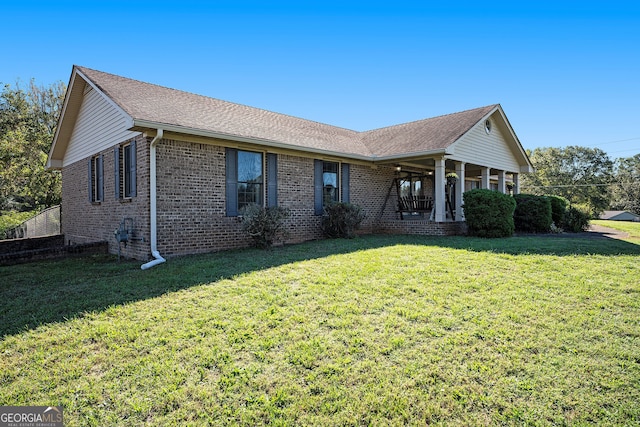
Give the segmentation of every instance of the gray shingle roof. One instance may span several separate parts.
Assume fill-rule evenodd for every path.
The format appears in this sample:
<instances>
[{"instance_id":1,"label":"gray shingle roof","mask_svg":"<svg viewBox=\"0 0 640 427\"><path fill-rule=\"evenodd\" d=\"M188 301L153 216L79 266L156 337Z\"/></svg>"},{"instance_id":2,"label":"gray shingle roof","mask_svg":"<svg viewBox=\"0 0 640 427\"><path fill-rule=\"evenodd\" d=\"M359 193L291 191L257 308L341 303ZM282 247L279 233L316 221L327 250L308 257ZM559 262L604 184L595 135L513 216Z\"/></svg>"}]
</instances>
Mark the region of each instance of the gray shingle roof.
<instances>
[{"instance_id":1,"label":"gray shingle roof","mask_svg":"<svg viewBox=\"0 0 640 427\"><path fill-rule=\"evenodd\" d=\"M491 105L483 107L465 111L382 128L365 132L363 134L364 141L371 151L378 157L427 152L446 148L457 140L473 126L498 106Z\"/></svg>"},{"instance_id":2,"label":"gray shingle roof","mask_svg":"<svg viewBox=\"0 0 640 427\"><path fill-rule=\"evenodd\" d=\"M370 157L380 157L427 152L446 148L497 106L492 105L471 110L364 132L359 132L282 114L159 86L82 67L75 67L135 120L183 128L187 132L195 130L289 145L293 148L310 149Z\"/></svg>"}]
</instances>

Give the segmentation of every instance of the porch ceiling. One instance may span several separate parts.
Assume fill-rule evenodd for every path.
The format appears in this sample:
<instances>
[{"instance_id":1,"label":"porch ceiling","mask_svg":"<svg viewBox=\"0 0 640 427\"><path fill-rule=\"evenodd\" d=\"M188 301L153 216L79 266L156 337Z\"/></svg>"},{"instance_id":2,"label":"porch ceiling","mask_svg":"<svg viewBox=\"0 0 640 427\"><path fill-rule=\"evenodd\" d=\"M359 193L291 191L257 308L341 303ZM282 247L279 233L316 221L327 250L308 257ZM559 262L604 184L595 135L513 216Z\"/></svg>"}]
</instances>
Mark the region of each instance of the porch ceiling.
<instances>
[{"instance_id":1,"label":"porch ceiling","mask_svg":"<svg viewBox=\"0 0 640 427\"><path fill-rule=\"evenodd\" d=\"M400 161L392 163L387 163L390 165L402 167L402 171L421 173L434 171L435 167L435 158L423 158L421 159L413 159L409 161ZM469 163L465 163L465 177L480 177L482 169L486 166ZM445 167L448 173L455 171L455 161L451 160L445 160ZM491 175L497 174L498 170L491 167ZM514 173L511 171L504 171L508 173Z\"/></svg>"}]
</instances>

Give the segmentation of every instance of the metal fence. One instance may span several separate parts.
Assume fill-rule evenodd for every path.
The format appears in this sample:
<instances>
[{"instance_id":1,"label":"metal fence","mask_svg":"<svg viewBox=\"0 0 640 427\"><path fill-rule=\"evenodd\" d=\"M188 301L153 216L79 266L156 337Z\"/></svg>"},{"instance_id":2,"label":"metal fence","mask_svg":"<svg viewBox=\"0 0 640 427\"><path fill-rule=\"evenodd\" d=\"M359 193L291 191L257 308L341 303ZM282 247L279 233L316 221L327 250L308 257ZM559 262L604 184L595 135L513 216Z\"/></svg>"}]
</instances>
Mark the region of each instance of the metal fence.
<instances>
[{"instance_id":1,"label":"metal fence","mask_svg":"<svg viewBox=\"0 0 640 427\"><path fill-rule=\"evenodd\" d=\"M27 238L42 237L56 235L60 234L60 206L54 206L43 211L37 215L27 220L21 224L5 232L5 239Z\"/></svg>"}]
</instances>

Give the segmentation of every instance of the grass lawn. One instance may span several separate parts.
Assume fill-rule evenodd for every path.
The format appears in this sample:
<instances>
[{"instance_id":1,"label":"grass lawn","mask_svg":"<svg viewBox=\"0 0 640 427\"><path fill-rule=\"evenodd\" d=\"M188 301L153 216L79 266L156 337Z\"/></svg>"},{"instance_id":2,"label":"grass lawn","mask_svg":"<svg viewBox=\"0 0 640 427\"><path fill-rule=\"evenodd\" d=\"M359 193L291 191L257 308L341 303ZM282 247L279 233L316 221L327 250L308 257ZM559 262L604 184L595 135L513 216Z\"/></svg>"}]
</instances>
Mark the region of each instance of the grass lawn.
<instances>
[{"instance_id":1,"label":"grass lawn","mask_svg":"<svg viewBox=\"0 0 640 427\"><path fill-rule=\"evenodd\" d=\"M0 405L63 405L66 426L141 425L510 425L635 425L640 424L640 245L620 240L555 237L516 237L498 240L393 236L366 236L351 240L326 240L264 251L252 249L173 259L146 272L136 262L117 262L110 256L0 267Z\"/></svg>"}]
</instances>

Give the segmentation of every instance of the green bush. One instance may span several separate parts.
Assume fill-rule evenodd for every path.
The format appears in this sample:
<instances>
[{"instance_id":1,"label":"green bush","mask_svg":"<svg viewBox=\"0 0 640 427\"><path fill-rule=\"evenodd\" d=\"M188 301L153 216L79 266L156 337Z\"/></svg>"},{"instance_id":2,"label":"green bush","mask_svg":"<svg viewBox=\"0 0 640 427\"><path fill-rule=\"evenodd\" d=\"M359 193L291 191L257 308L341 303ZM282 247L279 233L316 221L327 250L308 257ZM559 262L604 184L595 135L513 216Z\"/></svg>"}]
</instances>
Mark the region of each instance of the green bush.
<instances>
[{"instance_id":1,"label":"green bush","mask_svg":"<svg viewBox=\"0 0 640 427\"><path fill-rule=\"evenodd\" d=\"M511 196L495 191L484 189L475 189L463 193L463 199L464 203L463 207L469 235L475 236L493 238L504 237L508 237L512 235L514 231L514 225L513 214L516 206L516 202Z\"/></svg>"},{"instance_id":2,"label":"green bush","mask_svg":"<svg viewBox=\"0 0 640 427\"><path fill-rule=\"evenodd\" d=\"M576 233L586 231L589 226L589 214L577 208L572 206L566 212L562 223L562 227L567 231Z\"/></svg>"},{"instance_id":3,"label":"green bush","mask_svg":"<svg viewBox=\"0 0 640 427\"><path fill-rule=\"evenodd\" d=\"M552 222L552 207L550 199L545 196L540 196L528 194L518 194L514 196L516 202L516 206L514 214L514 222L516 230L531 233L546 232L550 231Z\"/></svg>"},{"instance_id":4,"label":"green bush","mask_svg":"<svg viewBox=\"0 0 640 427\"><path fill-rule=\"evenodd\" d=\"M354 204L342 202L328 204L324 209L324 213L321 222L321 227L324 234L329 237L334 238L340 237L347 238L353 238L355 235L355 230L359 228L366 215L360 206Z\"/></svg>"},{"instance_id":5,"label":"green bush","mask_svg":"<svg viewBox=\"0 0 640 427\"><path fill-rule=\"evenodd\" d=\"M290 216L290 209L279 207L264 207L254 204L245 207L242 211L242 223L243 229L253 239L256 246L262 248L270 248L276 240L279 234L284 238L287 234L284 228L284 220Z\"/></svg>"},{"instance_id":6,"label":"green bush","mask_svg":"<svg viewBox=\"0 0 640 427\"><path fill-rule=\"evenodd\" d=\"M553 195L551 196L547 196L550 201L551 205L552 213L552 220L555 225L559 227L562 223L564 219L567 208L568 202L565 198L558 196Z\"/></svg>"}]
</instances>

